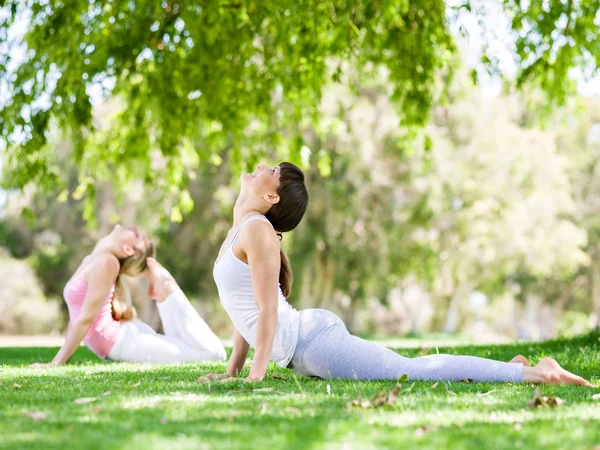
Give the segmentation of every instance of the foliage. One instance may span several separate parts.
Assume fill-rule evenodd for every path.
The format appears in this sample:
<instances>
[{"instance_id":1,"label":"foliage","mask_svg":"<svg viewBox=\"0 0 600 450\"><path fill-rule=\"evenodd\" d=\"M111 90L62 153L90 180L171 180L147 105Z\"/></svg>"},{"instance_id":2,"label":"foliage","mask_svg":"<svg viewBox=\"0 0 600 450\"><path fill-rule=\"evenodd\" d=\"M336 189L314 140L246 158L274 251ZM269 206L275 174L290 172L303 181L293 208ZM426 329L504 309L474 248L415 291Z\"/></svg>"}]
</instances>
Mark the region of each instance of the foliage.
<instances>
[{"instance_id":1,"label":"foliage","mask_svg":"<svg viewBox=\"0 0 600 450\"><path fill-rule=\"evenodd\" d=\"M15 74L8 70L1 77L11 95L2 111L0 133L8 145L10 185L20 187L31 181L51 187L62 179L61 168L54 163L46 141L53 126L70 131L76 148L71 158L80 167L78 195L94 196L92 180L111 178L119 188L134 178L150 184L165 176L167 187L178 188L187 180L184 168L186 157L206 162L225 147L231 152L232 169L250 166L264 151L275 151L284 158L295 160L302 142L296 127L315 118L322 85L341 76L343 60L351 60L360 74L381 63L390 69L392 95L407 124L424 124L434 93L434 77L438 69L446 66L455 46L448 30L443 0L366 2L328 1L276 1L188 4L162 2L90 2L86 0L48 3L34 0L27 2L8 2L6 9L12 13L0 24L0 36L6 38L9 25L18 17L28 17L25 61L15 62ZM108 127L100 130L94 120L90 94L93 86L101 86L107 95L118 99L120 106ZM157 151L165 158L159 170L153 162ZM0 63L9 70L11 65L10 54L3 55Z\"/></svg>"}]
</instances>

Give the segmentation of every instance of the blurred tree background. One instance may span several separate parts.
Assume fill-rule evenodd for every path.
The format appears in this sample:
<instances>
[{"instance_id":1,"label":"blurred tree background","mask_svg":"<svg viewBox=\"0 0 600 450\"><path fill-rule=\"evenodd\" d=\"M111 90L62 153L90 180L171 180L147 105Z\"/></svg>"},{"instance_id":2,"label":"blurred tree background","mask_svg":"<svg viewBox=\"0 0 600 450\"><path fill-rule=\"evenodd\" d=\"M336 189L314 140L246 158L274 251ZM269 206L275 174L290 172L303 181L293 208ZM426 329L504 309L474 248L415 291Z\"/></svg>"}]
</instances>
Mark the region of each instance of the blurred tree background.
<instances>
[{"instance_id":1,"label":"blurred tree background","mask_svg":"<svg viewBox=\"0 0 600 450\"><path fill-rule=\"evenodd\" d=\"M353 331L381 335L442 331L486 338L538 338L579 333L598 325L600 312L600 204L600 99L577 87L594 80L599 62L600 1L543 0L445 1L262 1L166 2L154 1L1 1L0 7L0 144L2 151L2 209L0 219L0 269L11 282L0 297L0 332L30 333L63 328L65 319L59 307L62 288L83 257L115 222L140 224L159 243L158 256L221 335L231 331L219 306L211 267L229 227L240 176L260 161L290 160L305 170L312 199L304 222L284 239L296 278L291 303L299 308L324 307L339 313ZM141 317L158 326L151 306L140 300Z\"/></svg>"}]
</instances>

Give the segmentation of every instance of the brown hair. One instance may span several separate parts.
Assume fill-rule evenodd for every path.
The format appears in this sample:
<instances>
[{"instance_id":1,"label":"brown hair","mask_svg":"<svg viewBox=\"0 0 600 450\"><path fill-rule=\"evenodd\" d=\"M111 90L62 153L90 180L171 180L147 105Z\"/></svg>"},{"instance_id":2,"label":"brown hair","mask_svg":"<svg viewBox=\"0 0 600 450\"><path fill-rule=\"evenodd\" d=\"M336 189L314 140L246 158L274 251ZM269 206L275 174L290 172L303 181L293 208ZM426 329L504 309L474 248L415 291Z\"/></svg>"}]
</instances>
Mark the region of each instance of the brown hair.
<instances>
[{"instance_id":1,"label":"brown hair","mask_svg":"<svg viewBox=\"0 0 600 450\"><path fill-rule=\"evenodd\" d=\"M128 257L119 259L120 267L119 274L115 282L115 288L112 300L112 315L115 320L124 321L128 321L133 319L137 316L135 310L132 306L131 295L126 283L124 281L122 275L129 276L135 276L142 272L147 266L147 257L155 257L155 248L152 242L144 235L145 249L143 250L138 247L134 249L135 253Z\"/></svg>"},{"instance_id":2,"label":"brown hair","mask_svg":"<svg viewBox=\"0 0 600 450\"><path fill-rule=\"evenodd\" d=\"M273 205L265 215L272 225L282 240L282 233L294 229L299 224L305 213L308 205L309 197L307 189L304 182L305 178L303 172L296 166L287 162L283 162L279 164L280 172L280 184L277 190L279 197L279 202ZM280 250L281 264L279 278L279 283L281 287L283 295L287 298L290 294L293 281L293 273L287 256L283 249Z\"/></svg>"}]
</instances>

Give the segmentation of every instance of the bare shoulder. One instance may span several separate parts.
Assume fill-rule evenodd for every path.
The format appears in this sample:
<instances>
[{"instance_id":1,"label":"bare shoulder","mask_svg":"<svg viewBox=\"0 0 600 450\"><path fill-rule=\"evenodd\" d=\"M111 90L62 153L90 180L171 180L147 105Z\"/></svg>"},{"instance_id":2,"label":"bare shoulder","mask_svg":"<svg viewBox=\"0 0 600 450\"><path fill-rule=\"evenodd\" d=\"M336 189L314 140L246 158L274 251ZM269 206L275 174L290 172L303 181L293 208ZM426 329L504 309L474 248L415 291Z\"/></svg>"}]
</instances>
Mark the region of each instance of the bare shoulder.
<instances>
[{"instance_id":1,"label":"bare shoulder","mask_svg":"<svg viewBox=\"0 0 600 450\"><path fill-rule=\"evenodd\" d=\"M272 225L265 219L257 219L249 222L242 231L244 235L244 239L248 241L248 242L265 244L266 243L275 242L279 247L279 239Z\"/></svg>"},{"instance_id":2,"label":"bare shoulder","mask_svg":"<svg viewBox=\"0 0 600 450\"><path fill-rule=\"evenodd\" d=\"M254 255L258 257L274 254L279 254L280 248L279 238L271 225L265 220L256 219L248 223L243 229L238 240L239 247L234 246L234 252L238 258L247 263L249 255Z\"/></svg>"},{"instance_id":3,"label":"bare shoulder","mask_svg":"<svg viewBox=\"0 0 600 450\"><path fill-rule=\"evenodd\" d=\"M95 278L114 280L118 275L120 267L119 260L114 255L108 254L102 254L95 256L88 256L89 260L89 263L86 268L84 276L88 279Z\"/></svg>"}]
</instances>

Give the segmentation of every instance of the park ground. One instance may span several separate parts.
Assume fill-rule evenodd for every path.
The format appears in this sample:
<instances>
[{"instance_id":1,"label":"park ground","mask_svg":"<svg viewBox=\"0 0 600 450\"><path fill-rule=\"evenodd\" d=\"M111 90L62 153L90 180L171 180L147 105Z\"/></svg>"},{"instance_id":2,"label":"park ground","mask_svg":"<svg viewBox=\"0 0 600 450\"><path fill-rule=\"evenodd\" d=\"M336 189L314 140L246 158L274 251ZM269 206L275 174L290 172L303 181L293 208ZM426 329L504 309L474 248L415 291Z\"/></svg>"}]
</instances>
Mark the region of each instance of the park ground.
<instances>
[{"instance_id":1,"label":"park ground","mask_svg":"<svg viewBox=\"0 0 600 450\"><path fill-rule=\"evenodd\" d=\"M600 447L600 331L573 339L494 345L444 346L444 342L421 348L408 341L396 350L411 357L434 353L468 354L503 360L522 352L534 363L544 356L553 356L565 367L589 379L596 388L545 386L537 393L532 385L455 382L376 381L370 382L319 380L301 377L288 370L271 366L263 383L197 383L198 377L206 373L225 371L226 362L172 365L126 364L100 361L85 348L80 348L67 366L43 370L29 369L29 363L50 360L58 348L52 347L0 347L0 449L44 448L109 449L338 449L403 448L530 449L549 448L574 450Z\"/></svg>"}]
</instances>

